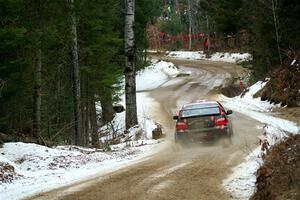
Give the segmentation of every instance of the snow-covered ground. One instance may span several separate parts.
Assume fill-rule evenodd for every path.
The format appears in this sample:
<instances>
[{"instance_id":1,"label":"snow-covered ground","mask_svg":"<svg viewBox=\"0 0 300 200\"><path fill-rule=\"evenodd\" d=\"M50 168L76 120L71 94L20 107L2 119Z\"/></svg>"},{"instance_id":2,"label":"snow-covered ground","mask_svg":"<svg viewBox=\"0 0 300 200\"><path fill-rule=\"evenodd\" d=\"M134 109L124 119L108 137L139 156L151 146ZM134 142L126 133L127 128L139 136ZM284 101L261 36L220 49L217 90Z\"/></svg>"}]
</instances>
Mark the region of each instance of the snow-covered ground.
<instances>
[{"instance_id":1,"label":"snow-covered ground","mask_svg":"<svg viewBox=\"0 0 300 200\"><path fill-rule=\"evenodd\" d=\"M143 140L151 140L152 136L152 130L156 128L157 126L155 122L149 117L150 109L155 103L153 99L149 97L147 92L139 92L141 93L137 93L137 108L139 125L138 127L134 127L129 130L129 134L125 137L120 139L122 140L121 141L129 140L127 139L130 138L134 140L135 138L134 134L138 131L142 131L141 138ZM125 112L120 112L122 113L116 113L114 119L109 123L101 127L100 131L105 132L107 132L112 133L105 136L104 136L100 138L102 142L112 139L112 135L113 131L116 135L121 135L124 133L125 129ZM125 107L125 97L123 93L121 96L121 101L118 103Z\"/></svg>"},{"instance_id":2,"label":"snow-covered ground","mask_svg":"<svg viewBox=\"0 0 300 200\"><path fill-rule=\"evenodd\" d=\"M154 60L151 60L151 65L148 67L138 72L136 77L137 91L141 91L150 90L154 89L160 86L166 82L171 78L173 78L177 76L180 72L178 68L176 68L174 64L170 62Z\"/></svg>"},{"instance_id":3,"label":"snow-covered ground","mask_svg":"<svg viewBox=\"0 0 300 200\"><path fill-rule=\"evenodd\" d=\"M169 57L181 59L200 60L219 61L223 62L236 63L240 63L240 62L252 60L252 58L251 54L247 53L229 53L217 52L209 56L208 56L202 51L197 51L199 52L193 51L170 51L172 52L168 52L167 56Z\"/></svg>"},{"instance_id":4,"label":"snow-covered ground","mask_svg":"<svg viewBox=\"0 0 300 200\"><path fill-rule=\"evenodd\" d=\"M278 129L295 134L299 132L299 127L296 123L286 120L275 117L271 114L272 109L276 107L280 107L280 105L276 105L266 101L261 101L261 98L255 98L252 96L265 86L266 82L260 81L250 87L248 92L242 97L238 96L239 97L229 98L223 95L220 95L219 100L224 102L223 104L228 108L234 110L251 117L256 120Z\"/></svg>"},{"instance_id":5,"label":"snow-covered ground","mask_svg":"<svg viewBox=\"0 0 300 200\"><path fill-rule=\"evenodd\" d=\"M169 57L181 59L185 59L196 60L206 59L206 55L202 52L204 51L195 52L197 51L170 51L172 52L168 52L167 55Z\"/></svg>"},{"instance_id":6,"label":"snow-covered ground","mask_svg":"<svg viewBox=\"0 0 300 200\"><path fill-rule=\"evenodd\" d=\"M238 97L230 98L220 95L219 99L226 108L231 109L251 117L265 124L266 124L265 130L267 134L268 142L272 145L278 142L290 134L299 134L300 130L299 124L272 116L270 112L273 108L281 106L272 104L266 101L263 101L259 98L254 98L253 95L265 86L266 82L259 81L255 84L249 88L249 90L243 97L239 96ZM244 162L239 165L232 170L233 172L223 183L224 187L232 194L232 199L236 199L243 200L249 199L255 190L255 184L256 178L255 173L259 167L263 162L260 155L261 154L260 147L256 149L246 157Z\"/></svg>"},{"instance_id":7,"label":"snow-covered ground","mask_svg":"<svg viewBox=\"0 0 300 200\"><path fill-rule=\"evenodd\" d=\"M14 167L16 179L11 182L5 183L0 183L0 199L6 200L11 199L20 199L36 193L44 192L65 185L86 179L90 179L96 176L120 169L140 160L153 153L160 148L157 143L153 145L146 145L140 141L135 141L130 144L134 147L124 148L118 151L104 152L100 152L93 149L86 149L69 146L61 146L54 148L50 148L34 144L18 143L6 143L2 149L0 149L0 162L8 163ZM155 141L149 142L148 143L153 144Z\"/></svg>"},{"instance_id":8,"label":"snow-covered ground","mask_svg":"<svg viewBox=\"0 0 300 200\"><path fill-rule=\"evenodd\" d=\"M153 108L155 103L153 99L149 97L147 91L152 90L161 86L167 83L168 85L175 84L171 79L175 77L179 74L183 72L176 68L174 64L169 62L155 60L151 60L151 65L138 72L136 78L137 100L137 105L138 117L139 125L143 133L141 139L148 140L152 138L152 130L157 127L156 123L150 118L149 114ZM108 130L110 132L115 131L118 135L124 133L125 127L125 112L117 113L111 123L107 124L100 129L104 131ZM124 87L120 92L119 96L120 100L119 104L123 105L125 108L125 100ZM110 139L111 135L101 138L103 140ZM130 134L135 132L133 130L127 137L134 137Z\"/></svg>"},{"instance_id":9,"label":"snow-covered ground","mask_svg":"<svg viewBox=\"0 0 300 200\"><path fill-rule=\"evenodd\" d=\"M5 169L1 164L6 163L14 167L15 173L9 172L2 175L12 177L5 182L0 182L0 199L20 199L34 194L39 193L87 179L117 170L139 161L158 151L164 145L158 145L159 141L152 139L152 130L157 127L155 122L150 117L150 112L157 104L153 99L148 96L146 90L151 90L156 88L167 82L171 78L175 76L181 72L171 63L160 61L152 61L152 65L137 74L137 87L139 91L144 91L137 93L137 102L139 126L130 129L127 138L133 139L131 141L123 142L117 145L109 145L112 151L106 152L93 149L82 148L71 146L61 146L54 148L50 148L34 144L16 143L7 143L0 150L0 171ZM113 121L100 129L103 130L113 131L113 129L119 133L124 133L125 128L125 112L117 113ZM121 91L121 99L120 104L124 105L125 100L124 91ZM141 137L137 139L134 134L138 131L142 131ZM111 135L101 138L103 140L110 139ZM100 106L96 110L101 111Z\"/></svg>"}]
</instances>

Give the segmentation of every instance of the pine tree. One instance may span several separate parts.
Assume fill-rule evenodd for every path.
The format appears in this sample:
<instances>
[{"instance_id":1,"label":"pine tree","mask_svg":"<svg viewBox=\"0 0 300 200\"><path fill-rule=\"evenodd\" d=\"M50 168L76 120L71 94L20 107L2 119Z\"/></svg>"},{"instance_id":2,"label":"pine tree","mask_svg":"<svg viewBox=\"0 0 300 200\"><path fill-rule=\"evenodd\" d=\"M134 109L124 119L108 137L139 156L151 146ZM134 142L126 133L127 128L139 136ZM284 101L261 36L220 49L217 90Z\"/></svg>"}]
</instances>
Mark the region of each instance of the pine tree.
<instances>
[{"instance_id":1,"label":"pine tree","mask_svg":"<svg viewBox=\"0 0 300 200\"><path fill-rule=\"evenodd\" d=\"M77 29L76 14L73 0L69 0L68 2L70 9L70 19L71 43L71 57L72 67L73 89L74 106L75 128L75 144L78 145L84 146L85 143L84 140L82 125L83 125L82 119L81 98L80 76L79 62L78 59L78 42Z\"/></svg>"},{"instance_id":2,"label":"pine tree","mask_svg":"<svg viewBox=\"0 0 300 200\"><path fill-rule=\"evenodd\" d=\"M34 1L35 7L35 30L37 37L36 44L34 48L35 49L34 62L34 73L35 77L33 101L34 102L33 111L33 133L38 140L42 139L41 138L41 101L42 103L41 94L42 72L42 53L41 46L42 24L42 2L39 0Z\"/></svg>"}]
</instances>

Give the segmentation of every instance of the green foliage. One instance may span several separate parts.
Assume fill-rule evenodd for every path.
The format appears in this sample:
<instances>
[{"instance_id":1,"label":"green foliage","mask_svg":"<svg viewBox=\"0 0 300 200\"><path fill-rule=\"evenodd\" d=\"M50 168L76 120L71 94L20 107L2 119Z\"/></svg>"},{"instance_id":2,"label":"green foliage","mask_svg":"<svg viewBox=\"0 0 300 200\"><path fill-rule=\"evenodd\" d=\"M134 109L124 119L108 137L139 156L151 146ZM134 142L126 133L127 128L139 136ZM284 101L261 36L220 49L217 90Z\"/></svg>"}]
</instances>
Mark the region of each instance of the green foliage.
<instances>
[{"instance_id":1,"label":"green foliage","mask_svg":"<svg viewBox=\"0 0 300 200\"><path fill-rule=\"evenodd\" d=\"M160 11L161 4L161 0L136 0L135 24L135 33L136 45L138 49L143 49L143 50L147 48L147 42L145 36L145 30L148 23L154 22L161 14L161 9Z\"/></svg>"},{"instance_id":2,"label":"green foliage","mask_svg":"<svg viewBox=\"0 0 300 200\"><path fill-rule=\"evenodd\" d=\"M209 1L205 0L200 0L198 3L198 7L200 15L202 16L202 20L206 20L206 17L209 17L209 19L215 26L215 31L219 31L226 34L235 33L237 32L241 25L242 24L240 24L243 13L241 12L243 4L243 0L213 0Z\"/></svg>"},{"instance_id":3,"label":"green foliage","mask_svg":"<svg viewBox=\"0 0 300 200\"><path fill-rule=\"evenodd\" d=\"M70 20L70 11L67 1L37 0L9 0L0 2L1 23L0 36L1 41L0 46L0 80L1 86L0 95L0 106L1 110L0 123L0 130L18 137L23 136L32 137L33 96L35 76L34 67L36 57L35 52L40 41L42 54L42 85L41 89L42 103L42 121L41 125L42 135L45 141L54 141L58 143L72 143L74 132L74 107L72 86L71 59L70 53L71 47ZM122 10L124 2L116 0L74 0L77 25L79 53L79 65L81 73L81 90L83 114L83 119L89 119L90 102L101 101L106 108L103 114L108 119L112 116L110 107L117 98L116 90L120 89L116 86L122 76L124 67L123 32L124 22ZM145 29L148 23L160 15L160 0L136 0L136 41L138 67L142 67L146 64L144 51L147 47L145 36ZM84 124L84 132L88 130L88 125Z\"/></svg>"},{"instance_id":4,"label":"green foliage","mask_svg":"<svg viewBox=\"0 0 300 200\"><path fill-rule=\"evenodd\" d=\"M9 0L7 1L1 1L0 6L1 19L0 40L1 40L0 47L0 79L4 84L1 92L0 101L1 114L0 119L0 131L5 131L9 129L13 126L20 130L21 124L24 124L27 116L29 115L23 114L30 106L31 100L27 97L30 92L26 86L32 86L32 81L27 78L31 73L30 65L31 61L28 55L30 55L27 48L29 44L29 40L27 36L29 33L25 23L23 23L22 18L19 14L24 12L25 8L24 2L19 0ZM19 120L11 120L18 115Z\"/></svg>"},{"instance_id":5,"label":"green foliage","mask_svg":"<svg viewBox=\"0 0 300 200\"><path fill-rule=\"evenodd\" d=\"M118 1L105 0L93 2L86 0L87 1L82 1L78 8L80 8L78 29L79 31L80 60L82 72L88 75L90 81L89 85L94 88L100 91L105 87L109 87L115 84L122 73L122 55L120 55L123 45L123 41L120 32L116 31L117 30L120 18L114 17L119 14L118 12L121 8Z\"/></svg>"},{"instance_id":6,"label":"green foliage","mask_svg":"<svg viewBox=\"0 0 300 200\"><path fill-rule=\"evenodd\" d=\"M300 17L300 2L296 0L289 1L285 0L278 0L277 8L273 13L272 4L272 0L265 0L261 1L258 0L244 5L248 14L247 18L251 23L249 23L248 29L252 37L252 47L254 59L254 74L256 78L262 78L271 70L277 67L280 63L277 47L276 31L274 21L274 13L277 19L279 39L278 44L280 48L280 53L284 60L285 59L289 51L296 52L300 47L299 37L300 33L300 26L298 22Z\"/></svg>"},{"instance_id":7,"label":"green foliage","mask_svg":"<svg viewBox=\"0 0 300 200\"><path fill-rule=\"evenodd\" d=\"M186 27L185 23L184 25L180 17L175 15L172 15L172 17L170 19L164 20L159 21L160 30L169 34L174 35L180 34L186 31Z\"/></svg>"},{"instance_id":8,"label":"green foliage","mask_svg":"<svg viewBox=\"0 0 300 200\"><path fill-rule=\"evenodd\" d=\"M289 49L293 51L298 50L300 49L300 25L299 21L300 17L300 2L297 0L290 0L288 1L286 0L281 2L281 8L279 11L280 23L282 36L280 37L284 38L282 44L284 48Z\"/></svg>"},{"instance_id":9,"label":"green foliage","mask_svg":"<svg viewBox=\"0 0 300 200\"><path fill-rule=\"evenodd\" d=\"M221 35L231 34L235 35L245 29L250 36L250 50L253 55L253 73L257 79L264 77L268 72L280 64L280 57L278 51L277 42L280 48L280 54L283 59L284 60L288 51L296 52L300 46L299 39L300 26L299 22L300 16L300 2L296 0L289 1L287 0L256 0L252 1L234 0L213 0L209 1L205 0L200 0L198 3L198 20L202 27L202 30L206 30L205 26L205 22L208 17L210 24L210 32L216 32L221 33ZM277 39L275 27L274 14L276 17L277 28L278 34L278 39ZM272 6L272 2L275 4L274 10ZM249 47L245 48L249 51Z\"/></svg>"},{"instance_id":10,"label":"green foliage","mask_svg":"<svg viewBox=\"0 0 300 200\"><path fill-rule=\"evenodd\" d=\"M148 47L148 45L145 32L146 28L149 23L154 23L156 20L161 14L161 10L160 8L162 4L162 0L136 0L135 17L135 33L136 55L136 70L138 70L144 68L148 63L146 62L145 55L146 57L145 51Z\"/></svg>"}]
</instances>

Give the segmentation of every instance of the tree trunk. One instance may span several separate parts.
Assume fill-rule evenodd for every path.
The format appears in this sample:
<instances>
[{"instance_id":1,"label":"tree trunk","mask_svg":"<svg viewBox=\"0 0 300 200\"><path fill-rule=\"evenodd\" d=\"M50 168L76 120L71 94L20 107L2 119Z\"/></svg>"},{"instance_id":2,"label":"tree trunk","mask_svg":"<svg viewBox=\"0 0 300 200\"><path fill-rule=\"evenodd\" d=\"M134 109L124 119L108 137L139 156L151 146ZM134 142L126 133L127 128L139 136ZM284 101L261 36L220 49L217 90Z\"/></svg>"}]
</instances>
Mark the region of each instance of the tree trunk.
<instances>
[{"instance_id":1,"label":"tree trunk","mask_svg":"<svg viewBox=\"0 0 300 200\"><path fill-rule=\"evenodd\" d=\"M75 144L83 146L84 144L82 129L82 120L81 101L81 97L80 78L80 74L78 58L78 52L77 31L77 27L75 14L74 7L74 0L68 0L68 1L70 8L71 14L70 12L71 39L72 37L71 46L71 59L72 63L73 93L74 108L75 128Z\"/></svg>"},{"instance_id":2,"label":"tree trunk","mask_svg":"<svg viewBox=\"0 0 300 200\"><path fill-rule=\"evenodd\" d=\"M237 33L235 35L235 45L236 47L240 52L241 48L240 37L240 33L238 30Z\"/></svg>"},{"instance_id":3,"label":"tree trunk","mask_svg":"<svg viewBox=\"0 0 300 200\"><path fill-rule=\"evenodd\" d=\"M135 10L135 0L125 0L125 26L124 30L125 47L126 62L125 69L125 88L126 110L126 129L128 129L133 126L137 124L138 124L137 116L136 95L136 91L135 68L135 41L134 32Z\"/></svg>"},{"instance_id":4,"label":"tree trunk","mask_svg":"<svg viewBox=\"0 0 300 200\"><path fill-rule=\"evenodd\" d=\"M208 47L208 52L210 52L211 43L210 45L211 42L210 37L210 32L209 19L207 15L206 16L206 21L207 29L207 33Z\"/></svg>"},{"instance_id":5,"label":"tree trunk","mask_svg":"<svg viewBox=\"0 0 300 200\"><path fill-rule=\"evenodd\" d=\"M37 29L36 27L37 37L38 37L35 52L34 68L35 68L34 72L35 78L34 89L34 93L33 120L33 133L37 140L41 140L41 92L42 72L42 60L41 39L42 30L41 13L41 2L42 1L38 0L35 2L37 3L36 14L36 23Z\"/></svg>"},{"instance_id":6,"label":"tree trunk","mask_svg":"<svg viewBox=\"0 0 300 200\"><path fill-rule=\"evenodd\" d=\"M82 85L81 89L82 97L82 112L83 126L82 130L83 136L83 140L84 146L88 146L89 144L89 123L89 80L87 74L84 74L80 77L82 77L81 85Z\"/></svg>"},{"instance_id":7,"label":"tree trunk","mask_svg":"<svg viewBox=\"0 0 300 200\"><path fill-rule=\"evenodd\" d=\"M91 133L92 143L93 147L97 147L99 143L98 129L97 118L96 107L95 103L94 94L91 94L90 98L89 96L89 115L91 127Z\"/></svg>"},{"instance_id":8,"label":"tree trunk","mask_svg":"<svg viewBox=\"0 0 300 200\"><path fill-rule=\"evenodd\" d=\"M112 121L114 117L114 112L112 104L112 94L110 90L105 89L101 91L102 95L100 97L101 106L102 110L101 120L103 124L104 124L108 123Z\"/></svg>"},{"instance_id":9,"label":"tree trunk","mask_svg":"<svg viewBox=\"0 0 300 200\"><path fill-rule=\"evenodd\" d=\"M174 0L174 4L175 12L177 16L180 16L180 9L179 5L178 0Z\"/></svg>"},{"instance_id":10,"label":"tree trunk","mask_svg":"<svg viewBox=\"0 0 300 200\"><path fill-rule=\"evenodd\" d=\"M34 95L34 107L33 127L33 131L34 135L38 140L42 138L40 138L41 124L41 86L42 72L41 74L42 67L41 54L42 54L40 45L40 41L37 43L39 43L37 49L36 48L35 63L35 76Z\"/></svg>"},{"instance_id":11,"label":"tree trunk","mask_svg":"<svg viewBox=\"0 0 300 200\"><path fill-rule=\"evenodd\" d=\"M189 50L191 50L192 46L192 20L191 5L191 0L187 0L188 2L188 9L189 23Z\"/></svg>"}]
</instances>

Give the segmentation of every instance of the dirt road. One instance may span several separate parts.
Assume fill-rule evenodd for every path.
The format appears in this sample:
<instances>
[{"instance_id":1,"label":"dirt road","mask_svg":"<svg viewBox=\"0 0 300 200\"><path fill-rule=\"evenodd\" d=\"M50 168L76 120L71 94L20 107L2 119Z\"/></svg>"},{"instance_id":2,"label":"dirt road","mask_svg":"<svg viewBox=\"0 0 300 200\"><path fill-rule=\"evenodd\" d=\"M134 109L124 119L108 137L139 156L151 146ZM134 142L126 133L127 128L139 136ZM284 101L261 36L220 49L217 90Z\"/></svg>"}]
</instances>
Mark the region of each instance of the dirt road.
<instances>
[{"instance_id":1,"label":"dirt road","mask_svg":"<svg viewBox=\"0 0 300 200\"><path fill-rule=\"evenodd\" d=\"M179 61L173 60L173 62L181 68L191 72L190 76L177 77L170 82L165 84L160 88L150 92L150 96L160 103L160 107L159 111L152 112L151 116L162 124L167 135L164 150L147 160L124 169L89 181L81 184L56 190L38 196L33 199L57 199L74 200L79 199L86 200L91 199L128 200L134 199L144 200L169 199L180 200L184 199L207 200L212 200L229 199L230 195L223 190L222 186L222 182L231 171L231 168L240 163L253 146L256 146L256 137L259 132L257 128L260 123L238 113L234 113L232 117L234 132L233 144L227 147L219 143L198 145L187 148L181 148L175 145L173 141L174 125L172 118L172 114L177 111L178 107L184 103L199 99L215 99L215 93L213 88L221 84L227 77L238 76L246 71L242 68L236 65L214 62L196 61Z\"/></svg>"}]
</instances>

